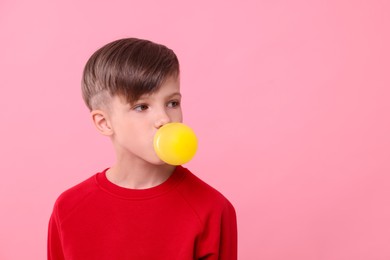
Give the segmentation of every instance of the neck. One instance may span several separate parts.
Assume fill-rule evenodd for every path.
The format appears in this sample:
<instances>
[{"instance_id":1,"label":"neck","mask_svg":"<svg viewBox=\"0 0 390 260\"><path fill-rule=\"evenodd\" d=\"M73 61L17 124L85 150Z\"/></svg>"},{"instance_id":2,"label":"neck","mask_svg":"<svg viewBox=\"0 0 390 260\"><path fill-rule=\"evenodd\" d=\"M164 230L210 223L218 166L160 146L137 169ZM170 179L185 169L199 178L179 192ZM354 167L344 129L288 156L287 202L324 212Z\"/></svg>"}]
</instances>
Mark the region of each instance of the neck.
<instances>
[{"instance_id":1,"label":"neck","mask_svg":"<svg viewBox=\"0 0 390 260\"><path fill-rule=\"evenodd\" d=\"M139 158L135 158L131 159L127 158L118 158L116 163L106 172L108 180L117 185L125 188L134 189L145 189L154 187L161 184L167 180L171 175L175 168L175 166L168 165L166 164L156 165L146 162Z\"/></svg>"}]
</instances>

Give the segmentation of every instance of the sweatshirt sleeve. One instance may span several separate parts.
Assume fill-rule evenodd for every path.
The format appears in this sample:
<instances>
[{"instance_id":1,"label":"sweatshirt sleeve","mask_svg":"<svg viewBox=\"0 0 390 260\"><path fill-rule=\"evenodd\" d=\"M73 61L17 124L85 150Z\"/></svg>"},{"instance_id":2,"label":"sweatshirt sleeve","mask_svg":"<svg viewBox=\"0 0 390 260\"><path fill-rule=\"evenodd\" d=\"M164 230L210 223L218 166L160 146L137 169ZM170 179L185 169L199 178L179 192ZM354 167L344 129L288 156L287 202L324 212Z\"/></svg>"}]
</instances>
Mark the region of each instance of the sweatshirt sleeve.
<instances>
[{"instance_id":1,"label":"sweatshirt sleeve","mask_svg":"<svg viewBox=\"0 0 390 260\"><path fill-rule=\"evenodd\" d=\"M61 240L59 225L56 213L56 209L54 209L49 222L48 237L48 253L47 251L48 260L62 260L66 259L64 257Z\"/></svg>"},{"instance_id":2,"label":"sweatshirt sleeve","mask_svg":"<svg viewBox=\"0 0 390 260\"><path fill-rule=\"evenodd\" d=\"M209 260L237 260L237 228L236 213L234 208L230 202L226 200L220 208L211 214L205 219L202 234L197 244L197 250L196 259Z\"/></svg>"},{"instance_id":3,"label":"sweatshirt sleeve","mask_svg":"<svg viewBox=\"0 0 390 260\"><path fill-rule=\"evenodd\" d=\"M237 226L236 213L234 208L230 202L228 202L224 209L222 213L221 220L220 241L219 250L219 258L217 259L224 260L237 260Z\"/></svg>"}]
</instances>

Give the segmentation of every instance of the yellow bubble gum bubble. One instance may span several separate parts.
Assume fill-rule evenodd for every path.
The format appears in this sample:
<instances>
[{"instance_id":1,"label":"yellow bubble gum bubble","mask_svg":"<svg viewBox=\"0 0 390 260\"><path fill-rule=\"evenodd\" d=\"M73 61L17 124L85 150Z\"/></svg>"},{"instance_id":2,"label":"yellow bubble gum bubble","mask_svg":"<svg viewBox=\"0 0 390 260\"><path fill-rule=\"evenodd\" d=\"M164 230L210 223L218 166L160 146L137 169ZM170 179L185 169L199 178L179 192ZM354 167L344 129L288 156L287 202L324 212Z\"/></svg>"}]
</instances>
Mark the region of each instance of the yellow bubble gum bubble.
<instances>
[{"instance_id":1,"label":"yellow bubble gum bubble","mask_svg":"<svg viewBox=\"0 0 390 260\"><path fill-rule=\"evenodd\" d=\"M181 165L188 162L192 159L195 154L197 150L197 138L194 132L191 128L186 125L182 123L169 123L159 128L154 137L154 148L159 158L166 163L172 165Z\"/></svg>"}]
</instances>

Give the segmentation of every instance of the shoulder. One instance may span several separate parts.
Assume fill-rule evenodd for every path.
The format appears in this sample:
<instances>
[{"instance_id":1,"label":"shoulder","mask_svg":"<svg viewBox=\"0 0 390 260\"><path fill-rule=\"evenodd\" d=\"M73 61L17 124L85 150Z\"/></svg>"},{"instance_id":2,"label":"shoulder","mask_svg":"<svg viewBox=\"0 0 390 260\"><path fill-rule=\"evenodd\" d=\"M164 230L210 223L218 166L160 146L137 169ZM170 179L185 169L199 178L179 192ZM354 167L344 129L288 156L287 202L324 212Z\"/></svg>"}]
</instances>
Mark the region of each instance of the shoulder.
<instances>
[{"instance_id":1,"label":"shoulder","mask_svg":"<svg viewBox=\"0 0 390 260\"><path fill-rule=\"evenodd\" d=\"M66 214L70 213L80 205L85 204L88 199L92 197L99 189L96 181L97 173L87 179L63 192L57 199L55 203L54 210L58 216L58 217L62 218Z\"/></svg>"},{"instance_id":2,"label":"shoulder","mask_svg":"<svg viewBox=\"0 0 390 260\"><path fill-rule=\"evenodd\" d=\"M228 212L234 213L235 211L233 206L229 200L219 191L213 187L202 180L186 168L182 167L182 169L185 173L185 177L182 183L178 188L178 191L185 200L193 207L195 211L200 212L218 212L222 214Z\"/></svg>"},{"instance_id":3,"label":"shoulder","mask_svg":"<svg viewBox=\"0 0 390 260\"><path fill-rule=\"evenodd\" d=\"M197 239L195 254L197 260L209 256L215 257L215 259L237 259L237 223L236 212L233 206L227 198L220 192L183 167L184 173L182 184L177 188L181 195L198 219L201 226L201 230Z\"/></svg>"}]
</instances>

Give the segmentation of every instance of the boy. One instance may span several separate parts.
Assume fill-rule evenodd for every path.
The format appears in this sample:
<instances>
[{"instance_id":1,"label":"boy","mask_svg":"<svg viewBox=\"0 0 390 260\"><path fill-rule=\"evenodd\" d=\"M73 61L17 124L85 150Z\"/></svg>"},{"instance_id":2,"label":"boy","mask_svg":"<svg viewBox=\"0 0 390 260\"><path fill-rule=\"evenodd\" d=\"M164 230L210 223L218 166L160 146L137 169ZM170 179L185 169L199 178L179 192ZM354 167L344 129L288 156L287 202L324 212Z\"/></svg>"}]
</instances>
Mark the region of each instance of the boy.
<instances>
[{"instance_id":1,"label":"boy","mask_svg":"<svg viewBox=\"0 0 390 260\"><path fill-rule=\"evenodd\" d=\"M157 130L165 124L172 122L181 122L182 118L178 60L173 51L162 45L145 40L132 38L115 41L104 46L94 53L86 64L83 75L82 90L84 100L91 112L93 122L99 132L111 139L116 155L115 164L65 192L57 199L49 224L48 247L48 259L71 259L80 260L99 259L110 260L127 259L145 260L165 259L169 260L204 259L237 259L237 231L235 210L229 201L217 191L199 179L184 167L167 165L158 158L153 148L153 137Z\"/></svg>"}]
</instances>

